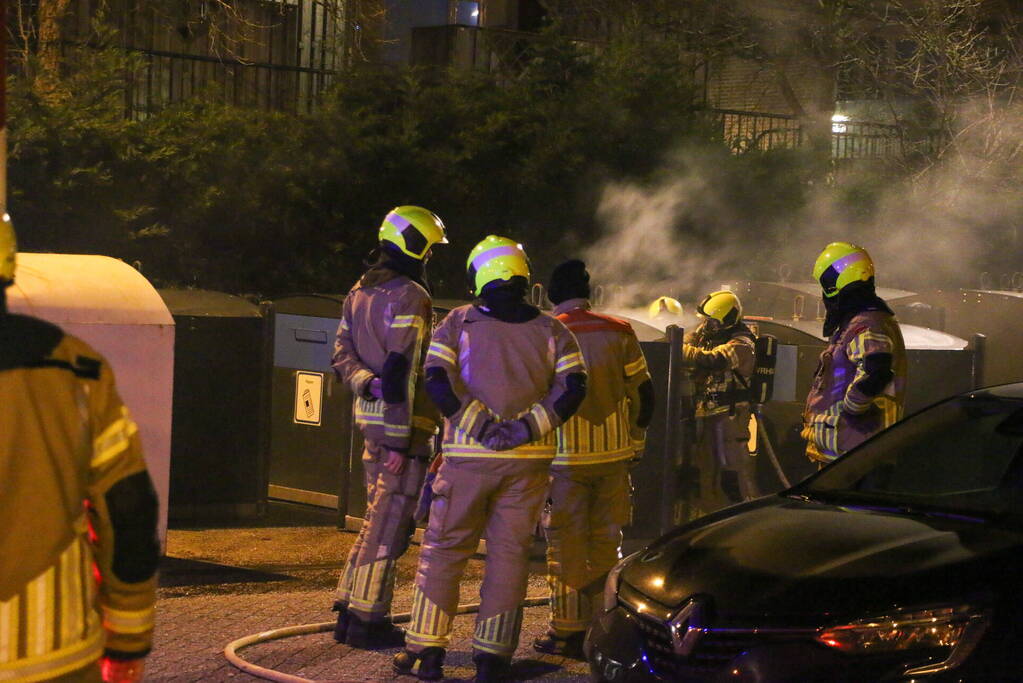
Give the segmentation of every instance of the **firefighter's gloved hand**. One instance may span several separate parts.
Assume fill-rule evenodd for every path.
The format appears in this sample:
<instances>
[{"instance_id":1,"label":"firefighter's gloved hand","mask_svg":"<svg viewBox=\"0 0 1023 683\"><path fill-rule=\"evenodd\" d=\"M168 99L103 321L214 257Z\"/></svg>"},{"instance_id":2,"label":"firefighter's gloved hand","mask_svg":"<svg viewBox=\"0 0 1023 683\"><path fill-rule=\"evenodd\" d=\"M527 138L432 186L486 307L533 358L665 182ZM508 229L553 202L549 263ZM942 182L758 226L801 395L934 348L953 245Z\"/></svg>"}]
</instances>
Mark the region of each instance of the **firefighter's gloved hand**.
<instances>
[{"instance_id":1,"label":"firefighter's gloved hand","mask_svg":"<svg viewBox=\"0 0 1023 683\"><path fill-rule=\"evenodd\" d=\"M690 366L694 365L699 351L698 347L685 343L682 346L682 356L683 364Z\"/></svg>"},{"instance_id":2,"label":"firefighter's gloved hand","mask_svg":"<svg viewBox=\"0 0 1023 683\"><path fill-rule=\"evenodd\" d=\"M122 660L115 659L108 657L101 658L101 672L104 683L138 683L142 681L144 670L144 659L140 658L136 659Z\"/></svg>"},{"instance_id":3,"label":"firefighter's gloved hand","mask_svg":"<svg viewBox=\"0 0 1023 683\"><path fill-rule=\"evenodd\" d=\"M401 475L406 467L408 458L405 454L398 451L387 449L383 467L390 473L396 476Z\"/></svg>"},{"instance_id":4,"label":"firefighter's gloved hand","mask_svg":"<svg viewBox=\"0 0 1023 683\"><path fill-rule=\"evenodd\" d=\"M380 377L375 377L369 382L368 390L369 395L378 400L382 399L382 381Z\"/></svg>"},{"instance_id":5,"label":"firefighter's gloved hand","mask_svg":"<svg viewBox=\"0 0 1023 683\"><path fill-rule=\"evenodd\" d=\"M490 450L503 451L515 448L533 440L530 428L523 419L501 422L483 437L483 445Z\"/></svg>"}]
</instances>

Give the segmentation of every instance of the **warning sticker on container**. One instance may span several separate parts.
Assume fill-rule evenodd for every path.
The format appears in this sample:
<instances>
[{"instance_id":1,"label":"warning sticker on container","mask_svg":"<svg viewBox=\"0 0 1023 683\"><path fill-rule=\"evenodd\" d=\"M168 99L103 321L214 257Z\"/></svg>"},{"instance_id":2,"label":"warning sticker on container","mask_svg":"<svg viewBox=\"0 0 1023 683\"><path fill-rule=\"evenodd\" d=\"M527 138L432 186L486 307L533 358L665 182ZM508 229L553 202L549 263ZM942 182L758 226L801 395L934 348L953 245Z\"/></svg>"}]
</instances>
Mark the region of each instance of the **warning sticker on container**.
<instances>
[{"instance_id":1,"label":"warning sticker on container","mask_svg":"<svg viewBox=\"0 0 1023 683\"><path fill-rule=\"evenodd\" d=\"M304 424L319 426L321 422L321 412L324 374L320 373L298 371L296 375L296 385L294 422Z\"/></svg>"}]
</instances>

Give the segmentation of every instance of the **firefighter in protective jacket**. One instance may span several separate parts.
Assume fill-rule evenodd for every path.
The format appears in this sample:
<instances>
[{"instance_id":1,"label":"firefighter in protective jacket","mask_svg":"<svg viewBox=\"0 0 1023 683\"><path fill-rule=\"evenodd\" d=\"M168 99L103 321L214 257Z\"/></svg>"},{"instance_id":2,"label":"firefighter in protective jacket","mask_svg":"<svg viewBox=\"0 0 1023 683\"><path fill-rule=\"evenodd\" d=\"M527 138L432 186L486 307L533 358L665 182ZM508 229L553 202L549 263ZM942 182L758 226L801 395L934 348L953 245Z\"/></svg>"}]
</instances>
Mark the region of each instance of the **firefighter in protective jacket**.
<instances>
[{"instance_id":1,"label":"firefighter in protective jacket","mask_svg":"<svg viewBox=\"0 0 1023 683\"><path fill-rule=\"evenodd\" d=\"M379 246L371 255L368 269L346 297L335 344L333 367L339 379L348 385L354 394L354 417L363 434L366 448L363 457L367 489L367 509L364 524L349 554L337 587L334 609L339 613L334 638L356 648L392 647L403 643L403 632L391 622L390 611L397 559L407 550L414 528L413 515L432 451L439 418L424 392L421 367L430 337L432 302L425 276L425 265L434 244L447 244L443 223L435 214L418 206L399 206L386 215L379 232Z\"/></svg>"},{"instance_id":2,"label":"firefighter in protective jacket","mask_svg":"<svg viewBox=\"0 0 1023 683\"><path fill-rule=\"evenodd\" d=\"M827 246L817 259L813 273L822 288L826 313L823 332L829 340L823 353L806 403L802 435L807 440L807 457L821 465L826 464L902 418L903 413L907 360L900 328L890 308L875 292L873 263L865 249L846 242L835 242Z\"/></svg>"},{"instance_id":3,"label":"firefighter in protective jacket","mask_svg":"<svg viewBox=\"0 0 1023 683\"><path fill-rule=\"evenodd\" d=\"M755 365L755 338L753 332L743 323L741 302L731 291L718 291L708 295L696 309L702 323L693 332L687 335L683 347L683 362L693 368L692 375L695 388L696 416L701 423L699 445L701 452L710 454L710 463L701 467L700 511L706 513L725 505L752 499L758 495L755 479L755 463L749 450L750 396L749 388ZM719 492L725 494L722 502Z\"/></svg>"},{"instance_id":4,"label":"firefighter in protective jacket","mask_svg":"<svg viewBox=\"0 0 1023 683\"><path fill-rule=\"evenodd\" d=\"M106 360L86 343L39 319L6 312L6 288L14 282L15 235L5 214L0 231L0 526L0 681L134 682L142 679L143 661L151 646L155 599L155 575L159 551L156 535L157 499L141 452L138 429L118 395L112 371Z\"/></svg>"},{"instance_id":5,"label":"firefighter in protective jacket","mask_svg":"<svg viewBox=\"0 0 1023 683\"><path fill-rule=\"evenodd\" d=\"M524 302L531 272L522 246L505 237L489 236L473 249L466 264L476 303L454 309L435 331L426 363L426 389L444 416L444 459L432 487L433 499L414 586L412 615L406 633L406 649L394 658L396 673L409 674L418 661L417 677L426 681L440 678L466 562L485 533L488 552L473 643L477 682L497 680L506 673L518 641L533 533L546 498L549 468L556 451L553 431L576 411L586 392L585 362L574 337L561 321Z\"/></svg>"},{"instance_id":6,"label":"firefighter in protective jacket","mask_svg":"<svg viewBox=\"0 0 1023 683\"><path fill-rule=\"evenodd\" d=\"M589 276L582 260L569 260L554 269L548 288L548 297L555 305L554 314L577 338L588 371L587 395L576 414L558 428L556 434L557 451L551 470L548 506L542 519L547 542L547 570L551 596L551 619L548 634L534 642L534 648L545 653L581 658L583 638L590 622L594 604L601 594L607 573L620 559L622 530L631 517L629 466L642 455L646 430L653 412L653 387L636 334L626 321L591 312Z\"/></svg>"}]
</instances>

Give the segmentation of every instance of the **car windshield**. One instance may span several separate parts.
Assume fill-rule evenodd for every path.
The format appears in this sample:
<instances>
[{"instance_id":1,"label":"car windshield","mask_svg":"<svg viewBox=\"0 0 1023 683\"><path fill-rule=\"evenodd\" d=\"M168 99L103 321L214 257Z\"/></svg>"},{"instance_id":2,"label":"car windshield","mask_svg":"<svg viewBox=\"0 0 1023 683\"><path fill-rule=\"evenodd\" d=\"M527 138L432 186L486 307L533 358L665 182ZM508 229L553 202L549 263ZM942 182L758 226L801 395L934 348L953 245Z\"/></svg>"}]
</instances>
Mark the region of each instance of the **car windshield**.
<instances>
[{"instance_id":1,"label":"car windshield","mask_svg":"<svg viewBox=\"0 0 1023 683\"><path fill-rule=\"evenodd\" d=\"M867 442L795 488L789 493L837 503L888 505L898 508L941 513L1010 518L1018 522L1023 515L1023 400L982 393L947 400L911 417Z\"/></svg>"}]
</instances>

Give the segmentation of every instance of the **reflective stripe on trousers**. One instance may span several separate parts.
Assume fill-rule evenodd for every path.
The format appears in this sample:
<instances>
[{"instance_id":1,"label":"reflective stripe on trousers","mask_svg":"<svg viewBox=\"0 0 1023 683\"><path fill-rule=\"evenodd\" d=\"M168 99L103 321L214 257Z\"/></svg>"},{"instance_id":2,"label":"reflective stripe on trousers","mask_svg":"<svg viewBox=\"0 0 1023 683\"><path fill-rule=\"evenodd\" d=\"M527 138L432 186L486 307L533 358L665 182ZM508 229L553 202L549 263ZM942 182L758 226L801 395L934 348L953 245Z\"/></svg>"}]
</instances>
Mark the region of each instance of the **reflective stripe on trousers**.
<instances>
[{"instance_id":1,"label":"reflective stripe on trousers","mask_svg":"<svg viewBox=\"0 0 1023 683\"><path fill-rule=\"evenodd\" d=\"M338 583L335 599L348 605L350 610L365 620L381 620L389 614L393 595L396 562L407 550L414 528L413 515L428 465L417 459L408 460L402 474L397 476L390 473L383 466L387 450L367 442L363 458L367 488L367 508L363 524L357 539L350 551Z\"/></svg>"},{"instance_id":2,"label":"reflective stripe on trousers","mask_svg":"<svg viewBox=\"0 0 1023 683\"><path fill-rule=\"evenodd\" d=\"M552 467L548 505L543 516L543 525L548 544L547 553L548 584L551 592L551 628L559 637L586 630L590 622L594 605L599 600L607 573L619 560L623 527L629 523L631 508L631 489L628 466L624 461L598 465Z\"/></svg>"},{"instance_id":3,"label":"reflective stripe on trousers","mask_svg":"<svg viewBox=\"0 0 1023 683\"><path fill-rule=\"evenodd\" d=\"M525 596L533 534L547 493L549 461L502 459L445 458L434 482L429 524L425 535L415 582L411 620L406 631L406 646L414 651L433 646L447 647L450 641L451 623L459 601L459 588L466 565L484 534L487 540L484 580L480 592L480 606L473 643L474 650L510 657L516 648L521 624L521 602Z\"/></svg>"}]
</instances>

